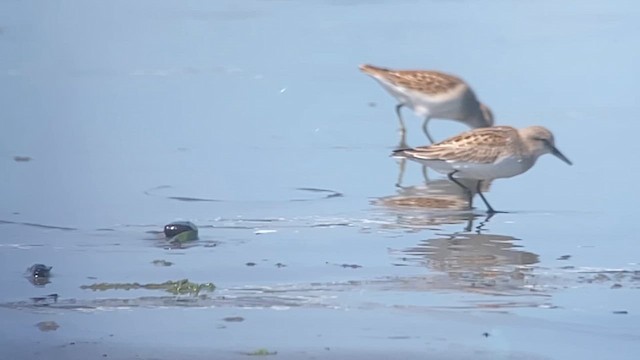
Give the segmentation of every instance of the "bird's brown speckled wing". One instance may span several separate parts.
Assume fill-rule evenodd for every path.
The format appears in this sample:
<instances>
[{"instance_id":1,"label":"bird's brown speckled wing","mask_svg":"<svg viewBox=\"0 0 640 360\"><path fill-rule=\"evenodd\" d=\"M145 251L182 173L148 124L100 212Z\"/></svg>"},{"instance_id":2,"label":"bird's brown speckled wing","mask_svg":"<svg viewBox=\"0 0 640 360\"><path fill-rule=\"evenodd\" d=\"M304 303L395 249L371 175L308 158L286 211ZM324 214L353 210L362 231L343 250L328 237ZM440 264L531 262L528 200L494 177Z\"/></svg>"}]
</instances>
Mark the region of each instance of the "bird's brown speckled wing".
<instances>
[{"instance_id":1,"label":"bird's brown speckled wing","mask_svg":"<svg viewBox=\"0 0 640 360\"><path fill-rule=\"evenodd\" d=\"M506 126L481 128L466 132L433 145L404 150L398 152L405 156L419 160L438 160L450 162L459 162L484 164L493 163L509 151L513 151L517 153L521 153L522 149L519 148L519 138L518 131L514 128Z\"/></svg>"},{"instance_id":2,"label":"bird's brown speckled wing","mask_svg":"<svg viewBox=\"0 0 640 360\"><path fill-rule=\"evenodd\" d=\"M361 65L361 70L369 75L381 77L391 84L408 89L417 91L432 95L447 93L461 86L466 86L465 82L461 79L452 75L443 73L437 71L423 70L394 70L367 65Z\"/></svg>"}]
</instances>

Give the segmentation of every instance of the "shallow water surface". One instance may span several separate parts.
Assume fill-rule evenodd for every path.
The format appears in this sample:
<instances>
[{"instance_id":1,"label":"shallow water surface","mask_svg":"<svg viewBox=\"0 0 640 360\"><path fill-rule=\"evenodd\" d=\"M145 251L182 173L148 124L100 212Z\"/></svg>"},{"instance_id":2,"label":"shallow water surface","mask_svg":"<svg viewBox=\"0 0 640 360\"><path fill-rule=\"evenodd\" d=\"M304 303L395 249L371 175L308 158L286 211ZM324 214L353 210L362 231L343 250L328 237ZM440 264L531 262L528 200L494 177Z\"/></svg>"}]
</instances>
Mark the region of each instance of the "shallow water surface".
<instances>
[{"instance_id":1,"label":"shallow water surface","mask_svg":"<svg viewBox=\"0 0 640 360\"><path fill-rule=\"evenodd\" d=\"M0 346L6 359L111 359L240 358L263 356L278 358L533 359L600 358L636 359L640 353L640 260L636 251L634 179L639 172L636 114L640 103L635 88L640 58L637 19L640 7L633 1L518 2L418 1L228 1L209 2L119 1L1 2L0 12L0 103L3 135L0 144L0 319ZM470 209L461 190L440 175L389 156L398 138L393 99L357 68L362 62L401 68L438 69L463 76L495 114L497 123L522 127L539 123L554 131L557 146L576 164L572 167L546 155L525 175L484 185L491 205L506 212L488 216L479 198ZM163 225L176 220L188 220L199 226L199 240L177 244L164 238ZM436 119L430 123L431 134L440 140L465 129L463 125ZM410 145L427 144L417 117L405 111ZM26 269L37 263L52 266L50 279L33 280ZM216 289L171 287L186 278L193 285L213 283Z\"/></svg>"}]
</instances>

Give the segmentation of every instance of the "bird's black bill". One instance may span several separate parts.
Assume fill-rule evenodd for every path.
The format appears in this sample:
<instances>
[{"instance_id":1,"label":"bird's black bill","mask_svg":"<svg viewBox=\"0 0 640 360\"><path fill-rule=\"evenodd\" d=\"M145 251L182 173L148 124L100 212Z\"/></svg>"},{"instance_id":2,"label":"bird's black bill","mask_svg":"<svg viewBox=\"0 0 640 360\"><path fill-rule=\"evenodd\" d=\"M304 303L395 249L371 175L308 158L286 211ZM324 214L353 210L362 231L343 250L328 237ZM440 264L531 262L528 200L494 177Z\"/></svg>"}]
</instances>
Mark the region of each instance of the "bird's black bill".
<instances>
[{"instance_id":1,"label":"bird's black bill","mask_svg":"<svg viewBox=\"0 0 640 360\"><path fill-rule=\"evenodd\" d=\"M571 161L556 148L553 145L551 148L551 153L569 165L573 165Z\"/></svg>"}]
</instances>

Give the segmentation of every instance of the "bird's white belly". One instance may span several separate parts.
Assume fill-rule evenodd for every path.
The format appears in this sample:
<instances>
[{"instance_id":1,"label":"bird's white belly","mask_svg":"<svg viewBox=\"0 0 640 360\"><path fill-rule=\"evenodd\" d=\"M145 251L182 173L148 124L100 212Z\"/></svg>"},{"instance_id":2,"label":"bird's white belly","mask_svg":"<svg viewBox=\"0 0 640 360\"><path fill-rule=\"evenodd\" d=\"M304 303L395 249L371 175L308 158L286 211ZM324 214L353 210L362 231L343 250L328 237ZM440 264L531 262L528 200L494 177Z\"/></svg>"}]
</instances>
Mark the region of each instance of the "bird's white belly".
<instances>
[{"instance_id":1,"label":"bird's white belly","mask_svg":"<svg viewBox=\"0 0 640 360\"><path fill-rule=\"evenodd\" d=\"M416 115L423 118L427 117L451 119L460 119L464 117L465 112L462 93L458 91L437 96L432 96L413 90L402 87L388 82L384 78L376 77L374 78L382 85L384 89L397 99L398 102L412 109Z\"/></svg>"},{"instance_id":2,"label":"bird's white belly","mask_svg":"<svg viewBox=\"0 0 640 360\"><path fill-rule=\"evenodd\" d=\"M423 162L428 166L441 173L448 174L456 170L454 177L482 180L487 180L501 178L509 178L523 173L533 166L534 160L528 158L512 157L507 157L494 163L486 164L463 162L429 161Z\"/></svg>"},{"instance_id":3,"label":"bird's white belly","mask_svg":"<svg viewBox=\"0 0 640 360\"><path fill-rule=\"evenodd\" d=\"M453 94L445 94L438 96L430 96L418 93L414 91L410 91L413 111L420 116L424 116L428 115L435 118L452 119L459 119L464 118L465 113L465 109L460 97Z\"/></svg>"},{"instance_id":4,"label":"bird's white belly","mask_svg":"<svg viewBox=\"0 0 640 360\"><path fill-rule=\"evenodd\" d=\"M397 99L399 103L401 103L411 107L413 107L411 94L405 89L397 86L388 82L381 78L374 78L382 85L384 89Z\"/></svg>"}]
</instances>

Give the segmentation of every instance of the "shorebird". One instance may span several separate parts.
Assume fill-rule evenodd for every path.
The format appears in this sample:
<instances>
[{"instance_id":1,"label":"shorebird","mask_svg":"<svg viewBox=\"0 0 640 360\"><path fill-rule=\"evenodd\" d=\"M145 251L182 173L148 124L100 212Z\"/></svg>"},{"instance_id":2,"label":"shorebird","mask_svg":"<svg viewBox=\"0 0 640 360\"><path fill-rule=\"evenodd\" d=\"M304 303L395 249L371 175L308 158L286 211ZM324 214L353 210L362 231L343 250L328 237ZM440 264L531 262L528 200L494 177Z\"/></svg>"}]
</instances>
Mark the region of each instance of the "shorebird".
<instances>
[{"instance_id":1,"label":"shorebird","mask_svg":"<svg viewBox=\"0 0 640 360\"><path fill-rule=\"evenodd\" d=\"M497 126L488 128L480 128L465 132L436 144L415 148L395 150L393 155L403 157L418 162L446 175L451 180L466 191L471 206L473 194L470 188L456 179L460 178L482 180L477 183L476 190L487 207L489 213L496 213L486 199L481 190L481 183L500 178L508 178L524 173L532 167L540 156L549 153L557 157L571 166L571 161L556 148L553 134L547 129L541 126L534 126L518 129L507 126Z\"/></svg>"},{"instance_id":2,"label":"shorebird","mask_svg":"<svg viewBox=\"0 0 640 360\"><path fill-rule=\"evenodd\" d=\"M494 123L492 112L487 106L479 102L469 85L463 80L455 76L437 71L421 70L393 70L366 64L360 66L360 70L373 78L378 82L393 96L397 99L398 103L395 108L400 125L401 139L399 148L406 148L406 130L401 112L402 107L409 107L419 116L424 118L422 127L423 131L431 143L435 142L428 131L427 124L431 118L437 118L452 119L467 125L472 128L491 127Z\"/></svg>"}]
</instances>

